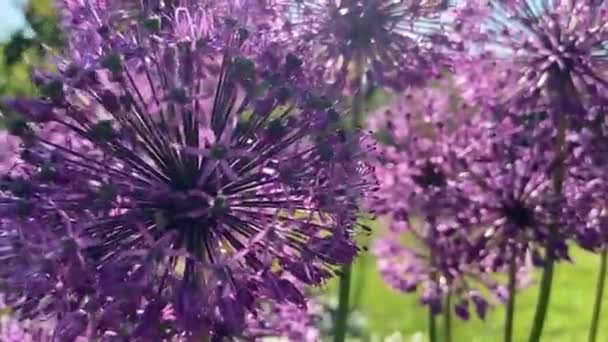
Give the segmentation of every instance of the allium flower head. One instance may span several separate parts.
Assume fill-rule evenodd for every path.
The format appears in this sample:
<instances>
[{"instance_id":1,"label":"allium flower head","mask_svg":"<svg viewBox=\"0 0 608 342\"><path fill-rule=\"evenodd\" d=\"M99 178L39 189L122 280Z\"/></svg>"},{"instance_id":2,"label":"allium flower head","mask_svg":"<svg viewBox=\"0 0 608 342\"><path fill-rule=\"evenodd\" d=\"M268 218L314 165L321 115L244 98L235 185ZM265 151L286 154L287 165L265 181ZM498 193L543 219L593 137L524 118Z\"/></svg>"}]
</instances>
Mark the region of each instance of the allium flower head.
<instances>
[{"instance_id":1,"label":"allium flower head","mask_svg":"<svg viewBox=\"0 0 608 342\"><path fill-rule=\"evenodd\" d=\"M433 44L433 39L440 34L440 13L447 5L443 3L427 3L386 0L334 0L312 1L295 1L292 17L293 32L298 40L310 47L315 60L321 64L321 72L337 85L343 85L354 77L367 76L369 82L398 88L423 81L427 77L437 71L435 64L437 57Z\"/></svg>"},{"instance_id":2,"label":"allium flower head","mask_svg":"<svg viewBox=\"0 0 608 342\"><path fill-rule=\"evenodd\" d=\"M496 91L508 100L543 103L558 107L576 115L582 111L581 102L598 101L598 94L605 91L608 85L606 71L608 59L608 11L605 3L593 4L588 1L534 1L530 0L502 1L466 1L459 10L455 22L462 43L467 54L473 53L476 57L461 67L466 75L467 69L486 68L493 63L494 72L484 75L497 82L508 79L508 86L497 85L483 90L479 76L471 79L465 85L486 95Z\"/></svg>"},{"instance_id":3,"label":"allium flower head","mask_svg":"<svg viewBox=\"0 0 608 342\"><path fill-rule=\"evenodd\" d=\"M369 204L379 213L390 218L390 231L374 245L374 252L378 257L378 265L387 282L396 288L406 292L423 287L422 301L437 313L446 294L460 297L460 304L454 307L462 318L469 317L465 302L477 300L479 314L484 312L481 298L467 295L468 283L484 284L499 298L505 299L504 287L492 279L496 273L504 272L514 259L516 268L525 273L530 257L539 264L543 253L550 253L557 258L568 258L566 241L574 236L574 230L583 221L574 214L576 205L554 191L551 177L558 158L552 150L556 129L546 113L515 115L505 112L480 112L451 96L446 89L430 89L407 91L390 109L379 111L370 117L370 127L380 135L381 144L377 146L373 163L379 184L378 199ZM413 236L418 243L404 243L403 236ZM475 296L486 291L475 289Z\"/></svg>"},{"instance_id":4,"label":"allium flower head","mask_svg":"<svg viewBox=\"0 0 608 342\"><path fill-rule=\"evenodd\" d=\"M199 9L178 7L154 24L137 16L124 18L129 33L102 21L90 23L82 31L99 24L99 49L91 49L84 60L73 51L59 65L59 74L41 76L42 98L9 100L6 104L27 120L16 121L11 130L23 139L19 171L3 176L0 193L0 256L4 264L0 275L9 303L24 317L57 317L56 337L67 342L86 333L89 339L104 336L137 340L159 340L170 337L201 338L240 335L244 329L246 313L256 311L256 297L305 306L303 294L289 279L315 285L334 274L335 267L349 262L359 251L352 239L358 214L358 198L370 186L368 167L361 162L360 135L343 131L339 126L340 114L332 108L330 101L298 83L302 64L296 56L275 54L276 64L264 64L268 59L249 58L241 52L247 46L247 33L231 24L215 35L200 35ZM216 48L208 49L206 37L216 37Z\"/></svg>"},{"instance_id":5,"label":"allium flower head","mask_svg":"<svg viewBox=\"0 0 608 342\"><path fill-rule=\"evenodd\" d=\"M467 321L471 315L471 305L478 318L485 319L490 303L503 303L506 299L506 286L498 280L497 273L506 269L502 267L497 268L493 265L499 254L494 254L477 259L470 259L470 252L474 248L474 240L467 236L468 231L460 226L437 226L432 223L414 219L409 222L396 216L391 222L393 229L375 241L372 250L377 259L377 266L385 281L394 289L407 293L418 291L420 295L420 303L427 306L435 315L445 310L454 310L458 317ZM528 263L523 262L518 265L517 288L523 288L530 284ZM452 306L448 308L446 299L449 295ZM402 227L398 232L394 227ZM485 295L489 292L490 296Z\"/></svg>"},{"instance_id":6,"label":"allium flower head","mask_svg":"<svg viewBox=\"0 0 608 342\"><path fill-rule=\"evenodd\" d=\"M600 251L608 244L608 213L605 199L601 194L605 187L605 178L597 172L589 169L589 165L582 165L573 173L578 181L573 191L569 191L568 194L577 205L577 211L573 214L578 216L583 223L575 231L575 240L581 247L594 252Z\"/></svg>"},{"instance_id":7,"label":"allium flower head","mask_svg":"<svg viewBox=\"0 0 608 342\"><path fill-rule=\"evenodd\" d=\"M373 252L377 258L378 268L388 284L401 291L410 292L421 289L421 302L429 306L434 313L442 311L442 302L447 294L458 297L459 304L456 311L462 318L469 318L468 302L473 301L479 316L484 318L488 303L470 283L484 283L499 293L501 288L486 275L480 260L468 258L474 243L467 237L467 232L461 213L467 211L468 195L459 188L458 177L463 170L453 159L459 145L454 144L454 131L464 119L467 108L459 105L454 97L450 96L445 81L437 88L417 88L408 90L389 107L373 114L369 119L369 128L378 135L380 142L373 154L375 170L379 184L378 196L368 204L379 214L389 216L391 229L374 243ZM408 244L403 242L405 234L412 234L415 243Z\"/></svg>"},{"instance_id":8,"label":"allium flower head","mask_svg":"<svg viewBox=\"0 0 608 342\"><path fill-rule=\"evenodd\" d=\"M533 113L526 115L507 115L503 117L490 119L476 118L462 130L461 151L456 158L464 169L459 178L460 187L467 193L469 210L464 214L473 233L478 239L477 251L484 253L498 248L503 256L515 254L521 257L531 251L536 257L541 255L540 250L548 245L552 246L548 252L556 258L568 258L566 242L577 223L570 221L570 214L574 211L561 194L555 192L551 176L560 157L552 151L556 129L546 113Z\"/></svg>"},{"instance_id":9,"label":"allium flower head","mask_svg":"<svg viewBox=\"0 0 608 342\"><path fill-rule=\"evenodd\" d=\"M257 315L250 315L248 318L248 324L247 333L249 338L254 339L269 337L284 338L289 341L315 342L321 340L321 332L318 326L323 309L321 304L313 297L309 298L307 307L298 306L292 303L278 303L274 301L265 301ZM305 290L303 284L295 281L296 286L303 291Z\"/></svg>"},{"instance_id":10,"label":"allium flower head","mask_svg":"<svg viewBox=\"0 0 608 342\"><path fill-rule=\"evenodd\" d=\"M608 213L604 194L606 190L607 179L604 170L608 162L608 128L604 113L606 106L596 106L590 109L587 116L589 120L582 129L571 134L574 147L572 149L572 165L570 169L572 180L564 190L567 198L576 203L576 211L572 214L578 216L583 223L576 231L576 239L580 246L592 251L597 251L606 246L608 242Z\"/></svg>"},{"instance_id":11,"label":"allium flower head","mask_svg":"<svg viewBox=\"0 0 608 342\"><path fill-rule=\"evenodd\" d=\"M450 216L459 211L457 207L463 194L453 186L451 179L459 173L457 166L446 159L453 146L451 132L465 116L451 115L461 110L465 112L466 108L459 105L455 97L450 96L447 83L443 82L438 88L411 88L395 99L391 105L376 112L368 119L368 126L377 136L380 141L373 154L375 170L379 184L379 190L371 205L380 214L403 212L403 215ZM445 213L443 208L454 208L455 212Z\"/></svg>"},{"instance_id":12,"label":"allium flower head","mask_svg":"<svg viewBox=\"0 0 608 342\"><path fill-rule=\"evenodd\" d=\"M118 48L130 55L137 54L142 45L153 46L159 42L154 39L149 39L150 34L163 38L163 43L191 41L199 46L199 51L222 50L225 46L226 39L230 39L231 35L225 36L226 31L218 29L228 26L232 26L246 36L261 35L268 26L275 26L283 7L268 1L254 0L224 1L158 1L122 0L63 0L58 2L60 18L66 31L68 49L65 53L70 55L70 63L87 66L99 59L100 54L110 46L114 49ZM202 58L209 56L194 53L191 58L197 59L198 63L207 65L209 61ZM261 51L261 40L258 36L255 45L256 51Z\"/></svg>"}]
</instances>

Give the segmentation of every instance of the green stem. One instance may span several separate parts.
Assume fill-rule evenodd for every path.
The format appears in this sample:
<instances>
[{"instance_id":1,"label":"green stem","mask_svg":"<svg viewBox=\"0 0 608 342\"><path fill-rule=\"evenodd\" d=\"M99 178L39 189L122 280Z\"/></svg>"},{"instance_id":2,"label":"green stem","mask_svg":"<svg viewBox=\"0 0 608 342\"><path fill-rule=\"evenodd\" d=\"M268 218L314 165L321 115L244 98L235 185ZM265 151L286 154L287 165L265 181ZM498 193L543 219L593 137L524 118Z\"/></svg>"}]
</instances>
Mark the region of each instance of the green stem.
<instances>
[{"instance_id":1,"label":"green stem","mask_svg":"<svg viewBox=\"0 0 608 342\"><path fill-rule=\"evenodd\" d=\"M354 96L352 117L353 119L353 128L356 129L356 128L361 126L363 121L363 91L361 83L360 84L359 82L360 86L357 90Z\"/></svg>"},{"instance_id":2,"label":"green stem","mask_svg":"<svg viewBox=\"0 0 608 342\"><path fill-rule=\"evenodd\" d=\"M428 313L429 311L428 321L429 337L429 341L432 342L437 342L437 338L436 323L435 315L432 309L429 305Z\"/></svg>"},{"instance_id":3,"label":"green stem","mask_svg":"<svg viewBox=\"0 0 608 342\"><path fill-rule=\"evenodd\" d=\"M430 264L433 270L435 267L435 255L433 246L435 241L435 222L434 217L429 217L428 220L429 225L429 229L427 237L426 237L430 252L429 254ZM430 342L437 342L436 319L435 314L433 311L433 305L428 305L429 309L428 324L429 334L429 338ZM438 276L436 271L432 271L430 275L433 284L438 284Z\"/></svg>"},{"instance_id":4,"label":"green stem","mask_svg":"<svg viewBox=\"0 0 608 342\"><path fill-rule=\"evenodd\" d=\"M551 290L554 270L555 257L553 249L555 236L559 230L557 218L550 228L545 254L545 258L538 300L532 328L528 342L536 342L540 341L545 320L547 313ZM561 195L565 176L566 169L564 161L566 156L565 144L566 140L567 120L566 113L557 113L556 123L557 125L557 131L555 147L556 157L556 165L552 177L553 189L556 195ZM570 90L575 91L576 89L570 76L558 73L551 73L551 78L556 78L548 83L554 85L549 87L549 92L552 97L556 97L562 101L570 96Z\"/></svg>"},{"instance_id":5,"label":"green stem","mask_svg":"<svg viewBox=\"0 0 608 342\"><path fill-rule=\"evenodd\" d=\"M352 262L342 267L339 285L339 299L334 338L334 342L344 342L346 337L348 318L350 311L349 303L350 297L351 284ZM352 100L352 119L355 125L362 116L363 102L362 94L363 74L363 64L361 59L356 58L354 68L355 66L356 80L358 84L358 88ZM356 125L352 128L356 130Z\"/></svg>"},{"instance_id":6,"label":"green stem","mask_svg":"<svg viewBox=\"0 0 608 342\"><path fill-rule=\"evenodd\" d=\"M513 337L514 310L515 308L516 282L516 255L514 251L513 251L509 261L508 280L508 300L506 310L505 326L504 337L504 342L511 342Z\"/></svg>"},{"instance_id":7,"label":"green stem","mask_svg":"<svg viewBox=\"0 0 608 342\"><path fill-rule=\"evenodd\" d=\"M452 335L451 330L452 322L451 315L452 317L451 298L451 293L448 293L446 297L446 303L444 309L444 322L445 338L445 342L451 342L452 340Z\"/></svg>"},{"instance_id":8,"label":"green stem","mask_svg":"<svg viewBox=\"0 0 608 342\"><path fill-rule=\"evenodd\" d=\"M591 325L589 335L589 342L595 342L597 338L597 333L599 325L601 309L605 284L607 265L608 246L605 246L602 251L600 257L600 265L598 277L597 282L596 294Z\"/></svg>"},{"instance_id":9,"label":"green stem","mask_svg":"<svg viewBox=\"0 0 608 342\"><path fill-rule=\"evenodd\" d=\"M334 342L344 342L346 337L347 327L349 312L349 302L351 282L351 264L345 265L342 269L342 274L340 278L339 287L339 301L337 314L335 331L334 338Z\"/></svg>"},{"instance_id":10,"label":"green stem","mask_svg":"<svg viewBox=\"0 0 608 342\"><path fill-rule=\"evenodd\" d=\"M355 282L355 286L353 291L352 302L352 309L356 309L359 306L364 288L365 288L365 284L367 265L367 259L366 255L360 256L356 265L357 276Z\"/></svg>"},{"instance_id":11,"label":"green stem","mask_svg":"<svg viewBox=\"0 0 608 342\"><path fill-rule=\"evenodd\" d=\"M554 267L554 260L550 253L548 253L546 258L540 286L540 290L535 313L532 330L530 335L529 342L538 342L540 339L547 311L550 296Z\"/></svg>"},{"instance_id":12,"label":"green stem","mask_svg":"<svg viewBox=\"0 0 608 342\"><path fill-rule=\"evenodd\" d=\"M354 67L356 86L355 92L353 97L352 108L352 117L353 129L357 129L359 127L363 124L363 116L364 94L364 59L360 57L356 57L354 61Z\"/></svg>"}]
</instances>

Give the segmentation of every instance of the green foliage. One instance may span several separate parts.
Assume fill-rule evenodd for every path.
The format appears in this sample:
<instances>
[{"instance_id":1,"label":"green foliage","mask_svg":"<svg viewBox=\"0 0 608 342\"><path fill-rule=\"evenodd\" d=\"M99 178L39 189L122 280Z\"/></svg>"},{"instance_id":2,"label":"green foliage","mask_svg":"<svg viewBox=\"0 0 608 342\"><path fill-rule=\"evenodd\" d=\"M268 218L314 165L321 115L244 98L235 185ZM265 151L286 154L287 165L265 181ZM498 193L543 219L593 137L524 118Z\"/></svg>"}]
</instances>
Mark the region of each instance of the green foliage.
<instances>
[{"instance_id":1,"label":"green foliage","mask_svg":"<svg viewBox=\"0 0 608 342\"><path fill-rule=\"evenodd\" d=\"M50 1L42 0L36 0L30 2L26 9L25 16L30 26L14 33L8 41L0 45L0 95L21 95L34 93L36 89L29 78L34 67L41 67L50 48L56 48L61 46L61 34Z\"/></svg>"},{"instance_id":2,"label":"green foliage","mask_svg":"<svg viewBox=\"0 0 608 342\"><path fill-rule=\"evenodd\" d=\"M418 302L418 294L403 294L388 287L376 269L375 260L370 253L366 253L358 259L353 267L353 288L351 300L356 307L358 315L363 315L367 323L366 332L363 338L353 338L352 341L385 341L389 336L399 333L403 339L391 339L391 341L428 341L427 332L427 312ZM591 320L599 261L599 256L573 247L573 263L564 262L557 264L547 320L542 341L559 342L571 342L586 341ZM452 338L453 342L493 342L502 340L505 311L504 306L496 306L491 309L485 321L473 318L466 323L453 317ZM514 341L526 341L532 325L538 291L538 283L540 272L535 277L536 283L520 293L516 299L516 306L514 332ZM603 320L600 320L598 341L608 341L608 319L605 314L608 309L608 297L603 297ZM337 280L327 285L331 297L337 297ZM438 327L441 329L443 323L439 317ZM444 333L440 330L440 342Z\"/></svg>"}]
</instances>

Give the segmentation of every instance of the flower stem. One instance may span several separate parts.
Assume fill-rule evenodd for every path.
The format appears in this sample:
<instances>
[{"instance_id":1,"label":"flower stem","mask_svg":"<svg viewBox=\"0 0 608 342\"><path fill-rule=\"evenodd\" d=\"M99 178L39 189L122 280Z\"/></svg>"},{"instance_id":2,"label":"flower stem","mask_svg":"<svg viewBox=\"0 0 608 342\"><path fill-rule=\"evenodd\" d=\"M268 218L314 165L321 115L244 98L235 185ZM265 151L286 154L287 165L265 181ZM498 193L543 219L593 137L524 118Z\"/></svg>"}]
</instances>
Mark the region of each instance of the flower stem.
<instances>
[{"instance_id":1,"label":"flower stem","mask_svg":"<svg viewBox=\"0 0 608 342\"><path fill-rule=\"evenodd\" d=\"M430 342L437 342L437 338L436 325L435 315L431 306L429 306L429 311L428 309L429 314L428 319L429 339Z\"/></svg>"},{"instance_id":2,"label":"flower stem","mask_svg":"<svg viewBox=\"0 0 608 342\"><path fill-rule=\"evenodd\" d=\"M352 265L354 264L352 262L342 267L339 285L339 299L334 338L334 342L344 342L346 337L348 318L350 311L349 302L350 298ZM363 59L355 58L355 75L357 84L357 88L352 100L352 118L354 125L353 129L356 131L357 125L362 116L362 112L363 94L362 90L363 78Z\"/></svg>"},{"instance_id":3,"label":"flower stem","mask_svg":"<svg viewBox=\"0 0 608 342\"><path fill-rule=\"evenodd\" d=\"M541 336L545 318L547 312L550 295L552 279L553 278L554 262L553 258L549 252L546 258L541 281L539 296L537 303L533 324L529 340L529 342L538 342Z\"/></svg>"},{"instance_id":4,"label":"flower stem","mask_svg":"<svg viewBox=\"0 0 608 342\"><path fill-rule=\"evenodd\" d=\"M514 251L513 251L509 261L508 278L508 300L506 310L505 326L504 337L504 342L511 342L513 337L513 330L514 316L516 288L516 255Z\"/></svg>"},{"instance_id":5,"label":"flower stem","mask_svg":"<svg viewBox=\"0 0 608 342\"><path fill-rule=\"evenodd\" d=\"M352 106L352 120L353 128L356 129L363 124L364 87L364 59L359 56L355 58L354 67L356 86L355 92L353 97Z\"/></svg>"},{"instance_id":6,"label":"flower stem","mask_svg":"<svg viewBox=\"0 0 608 342\"><path fill-rule=\"evenodd\" d=\"M446 302L444 310L444 324L445 342L451 342L452 340L451 326L452 326L452 317L451 311L452 313L451 304L451 293L448 293L446 297Z\"/></svg>"},{"instance_id":7,"label":"flower stem","mask_svg":"<svg viewBox=\"0 0 608 342\"><path fill-rule=\"evenodd\" d=\"M351 282L351 264L347 264L342 269L342 274L340 278L339 287L339 300L334 337L334 342L344 342L346 337L347 327L349 312L349 301Z\"/></svg>"},{"instance_id":8,"label":"flower stem","mask_svg":"<svg viewBox=\"0 0 608 342\"><path fill-rule=\"evenodd\" d=\"M429 227L428 236L426 237L429 248L429 252L430 264L434 270L431 274L430 277L433 283L434 284L438 284L438 275L435 270L435 251L434 247L435 237L435 221L433 217L429 217ZM429 342L437 342L436 320L435 313L432 305L428 305L429 309L428 325L429 333ZM447 310L451 310L448 307Z\"/></svg>"},{"instance_id":9,"label":"flower stem","mask_svg":"<svg viewBox=\"0 0 608 342\"><path fill-rule=\"evenodd\" d=\"M355 309L359 306L364 288L365 288L366 273L367 267L367 259L366 255L360 256L357 264L356 265L356 272L357 276L355 282L355 286L353 291L352 302L352 308Z\"/></svg>"},{"instance_id":10,"label":"flower stem","mask_svg":"<svg viewBox=\"0 0 608 342\"><path fill-rule=\"evenodd\" d=\"M589 335L589 342L595 342L597 338L597 333L600 319L601 307L602 303L605 284L607 265L608 246L605 246L602 251L600 257L600 265L597 283L596 294L591 325Z\"/></svg>"},{"instance_id":11,"label":"flower stem","mask_svg":"<svg viewBox=\"0 0 608 342\"><path fill-rule=\"evenodd\" d=\"M558 226L559 222L557 218L551 227L547 241L543 271L540 287L539 297L537 303L533 324L529 339L529 342L538 342L541 336L547 312L550 297L555 261L554 240L559 228ZM563 182L565 177L566 169L564 161L566 156L566 140L567 120L566 113L559 112L556 117L557 133L555 141L556 165L552 177L552 182L554 193L558 196L562 195ZM558 75L557 82L549 82L557 84L560 87L557 92L550 88L550 93L556 96L568 97L568 93L562 88L569 84L573 89L577 89L571 84L572 80L570 76Z\"/></svg>"}]
</instances>

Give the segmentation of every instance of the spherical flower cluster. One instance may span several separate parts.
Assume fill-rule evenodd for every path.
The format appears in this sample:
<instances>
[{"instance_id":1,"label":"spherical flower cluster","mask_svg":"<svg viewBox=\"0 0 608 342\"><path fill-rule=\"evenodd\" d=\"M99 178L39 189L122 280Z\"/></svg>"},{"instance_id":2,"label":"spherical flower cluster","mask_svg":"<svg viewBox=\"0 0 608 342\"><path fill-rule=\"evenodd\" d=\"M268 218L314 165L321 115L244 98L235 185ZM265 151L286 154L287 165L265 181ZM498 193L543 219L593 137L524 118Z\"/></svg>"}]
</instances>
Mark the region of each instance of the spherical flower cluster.
<instances>
[{"instance_id":1,"label":"spherical flower cluster","mask_svg":"<svg viewBox=\"0 0 608 342\"><path fill-rule=\"evenodd\" d=\"M150 35L162 38L162 44L177 44L191 41L198 46L197 53L192 54L190 63L196 63L213 68L208 52L223 50L229 40L234 39L234 35L224 28L229 27L240 31L242 40L241 53L255 51L259 56L271 42L264 38L270 27L276 27L280 24L271 24L280 17L276 12L281 12L284 7L269 1L251 0L227 1L188 1L186 6L177 1L101 0L62 0L57 2L62 25L66 31L66 42L67 48L63 54L68 55L71 63L86 67L99 61L102 54L109 48L121 50L134 58L143 48L154 49L156 44L160 43L158 39L149 39ZM248 44L252 41L243 37L256 36L255 43ZM80 75L82 79L88 75Z\"/></svg>"},{"instance_id":2,"label":"spherical flower cluster","mask_svg":"<svg viewBox=\"0 0 608 342\"><path fill-rule=\"evenodd\" d=\"M506 286L495 277L496 271L505 271L504 267L496 267L498 255L494 254L480 258L474 258L471 253L475 248L473 239L467 238L465 230L460 227L433 226L429 223L413 218L408 222L392 218L390 231L374 242L372 251L377 260L377 265L380 273L388 284L394 289L407 293L419 291L421 304L428 306L433 314L438 314L446 310L454 310L458 317L466 321L471 317L470 308L472 303L476 314L481 320L485 319L490 303L504 303L508 296ZM527 287L531 281L530 277L529 262L522 260L517 269L517 288ZM490 294L489 301L485 292Z\"/></svg>"},{"instance_id":3,"label":"spherical flower cluster","mask_svg":"<svg viewBox=\"0 0 608 342\"><path fill-rule=\"evenodd\" d=\"M203 9L179 7L156 16L121 16L119 21L88 2L78 9L99 19L74 28L71 39L93 36L97 39L81 51L72 46L71 53L58 63L59 73L37 77L42 89L41 98L9 100L6 105L24 118L11 121L11 132L21 138L22 149L17 166L2 178L0 189L0 278L7 302L23 318L56 318L55 339L69 342L78 337L141 340L221 338L243 334L247 313L257 312L258 297L304 307L305 298L292 279L305 284L318 284L334 274L336 267L350 262L359 250L352 238L357 226L359 199L369 188L371 175L357 134L341 130L340 115L326 98L299 84L301 61L294 55L281 56L278 51L272 59L247 55L248 33L230 21L212 33L202 31ZM266 64L269 59L281 64Z\"/></svg>"},{"instance_id":4,"label":"spherical flower cluster","mask_svg":"<svg viewBox=\"0 0 608 342\"><path fill-rule=\"evenodd\" d=\"M482 97L494 98L493 93L498 92L503 101L513 101L531 106L542 104L549 105L573 115L581 115L585 107L604 100L600 94L605 92L608 80L605 71L608 62L606 42L608 38L607 8L605 3L594 4L582 1L562 1L540 2L524 0L510 1L475 1L463 2L455 16L456 35L470 61L463 64L460 69L466 75L470 69L475 73L480 68L497 67L495 71L485 76L498 82L509 81L507 86L497 84L492 87L486 87L480 77L465 76L467 90L477 92Z\"/></svg>"},{"instance_id":5,"label":"spherical flower cluster","mask_svg":"<svg viewBox=\"0 0 608 342\"><path fill-rule=\"evenodd\" d=\"M385 143L378 146L374 165L380 188L376 200L370 204L380 214L388 214L391 220L391 232L374 247L381 271L393 286L404 291L411 291L421 284L425 287L424 302L438 310L443 287L455 292L470 277L498 292L505 290L490 280L493 273L506 271L512 264L520 273L530 259L539 266L548 254L553 259L568 258L567 240L577 236L584 225L584 218L579 215L581 207L574 198L568 198L555 188L555 169L560 163L567 170L575 164L575 159L564 156L553 149L559 131L547 113L514 114L506 111L481 112L448 95L449 91L445 89L416 89L399 98L391 108L380 111L370 118L370 125ZM403 245L398 237L406 233L416 236L418 247ZM578 192L575 179L565 172L561 186ZM573 149L577 140L570 136L565 143L565 150ZM423 245L427 250L416 250ZM420 220L416 225L411 220Z\"/></svg>"},{"instance_id":6,"label":"spherical flower cluster","mask_svg":"<svg viewBox=\"0 0 608 342\"><path fill-rule=\"evenodd\" d=\"M580 216L585 225L576 230L578 244L584 248L594 252L606 247L608 240L608 216L606 210L605 192L608 179L603 171L608 163L607 155L608 141L608 129L605 117L606 106L594 106L589 110L581 129L570 134L573 143L570 172L573 181L564 189L566 197L576 201L578 210L571 214Z\"/></svg>"},{"instance_id":7,"label":"spherical flower cluster","mask_svg":"<svg viewBox=\"0 0 608 342\"><path fill-rule=\"evenodd\" d=\"M452 106L458 106L454 99L442 94L442 89L430 88L411 89L395 99L392 105L375 113L368 120L369 127L381 142L374 154L378 166L375 170L381 190L376 195L377 200L372 206L378 214L401 211L401 216L416 215L427 213L431 216L452 216L456 212L442 213L442 208L454 206L455 209L461 203L459 189L452 187L449 178L458 172L445 158L450 148L450 138L447 134L458 121L457 116L449 117L443 113ZM442 201L450 201L450 205L442 205Z\"/></svg>"},{"instance_id":8,"label":"spherical flower cluster","mask_svg":"<svg viewBox=\"0 0 608 342\"><path fill-rule=\"evenodd\" d=\"M523 0L517 1L464 2L456 11L455 27L464 57L456 65L457 71L456 78L465 91L464 98L471 104L490 112L504 108L523 117L518 119L514 118L508 123L519 140L525 139L525 149L533 151L529 146L534 146L535 152L526 156L514 151L522 184L522 194L510 194L515 198L521 197L533 202L535 197L544 201L554 202L552 210L548 204L539 207L530 202L527 206L537 211L542 207L549 209L544 215L534 214L536 226L545 220L544 236L562 235L553 242L554 257L566 257L564 236L574 236L580 245L595 251L605 245L604 208L602 191L605 178L601 171L606 165L605 119L608 63L606 41L608 37L607 4L575 1L536 2ZM499 142L500 150L521 150L519 142L509 147ZM530 118L544 116L537 127L530 129ZM541 190L554 188L554 197L543 194ZM541 245L551 242L537 235ZM560 217L568 222L557 222L555 217ZM503 170L503 166L496 164L494 169ZM536 129L545 126L545 134ZM499 136L498 141L512 141ZM540 180L552 173L551 179Z\"/></svg>"},{"instance_id":9,"label":"spherical flower cluster","mask_svg":"<svg viewBox=\"0 0 608 342\"><path fill-rule=\"evenodd\" d=\"M423 83L428 77L436 74L440 68L436 64L440 56L434 44L441 40L441 13L448 7L447 3L427 3L385 0L325 0L321 1L296 1L289 13L291 17L290 29L300 49L310 50L317 67L316 72L322 75L339 88L346 86L357 88L362 80L366 83L402 89L410 85Z\"/></svg>"},{"instance_id":10,"label":"spherical flower cluster","mask_svg":"<svg viewBox=\"0 0 608 342\"><path fill-rule=\"evenodd\" d=\"M248 320L247 334L249 338L256 339L268 337L283 338L289 341L315 342L321 340L321 334L318 325L322 311L322 306L316 300L313 295L308 300L306 307L298 306L292 303L278 303L274 301L266 301L257 315L249 315ZM296 281L295 283L301 291L305 290L304 286Z\"/></svg>"},{"instance_id":11,"label":"spherical flower cluster","mask_svg":"<svg viewBox=\"0 0 608 342\"><path fill-rule=\"evenodd\" d=\"M461 176L462 187L467 190L470 203L469 221L482 229L483 234L480 243L489 243L492 249L501 251L505 256L510 254L521 255L530 250L535 257L541 255L540 251L547 246L552 246L545 253L551 253L553 258L568 258L566 240L572 236L581 223L570 215L578 209L555 186L555 174L558 163L562 163L565 170L570 168L571 159L557 153L554 147L557 130L546 113L532 113L525 115L517 114L482 122L475 122L467 128L467 136L463 141L475 141L459 158L459 162L467 169ZM564 170L560 187L569 186L572 179Z\"/></svg>"}]
</instances>

